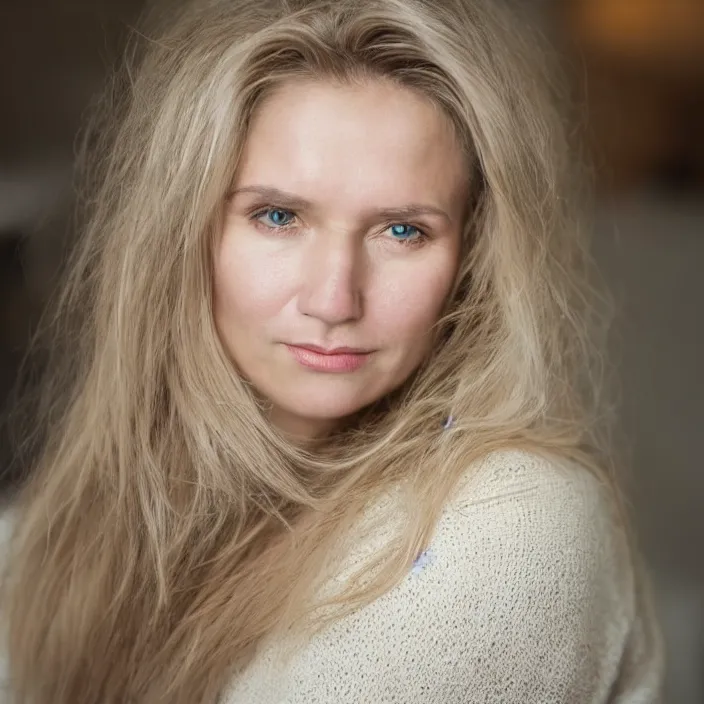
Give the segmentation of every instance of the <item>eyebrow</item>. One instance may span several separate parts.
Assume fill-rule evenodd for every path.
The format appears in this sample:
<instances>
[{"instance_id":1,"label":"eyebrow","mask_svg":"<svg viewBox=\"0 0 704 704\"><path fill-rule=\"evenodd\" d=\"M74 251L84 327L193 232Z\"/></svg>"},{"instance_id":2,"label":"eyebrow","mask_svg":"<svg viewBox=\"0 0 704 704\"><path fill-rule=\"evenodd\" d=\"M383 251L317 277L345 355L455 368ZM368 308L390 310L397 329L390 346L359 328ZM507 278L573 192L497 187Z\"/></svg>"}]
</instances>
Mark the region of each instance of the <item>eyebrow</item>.
<instances>
[{"instance_id":1,"label":"eyebrow","mask_svg":"<svg viewBox=\"0 0 704 704\"><path fill-rule=\"evenodd\" d=\"M278 205L295 210L311 209L313 205L310 201L293 194L274 187L254 185L237 188L230 193L229 197L233 198L238 195L248 193L256 194L268 200L274 201ZM451 218L444 210L431 205L411 203L404 206L392 208L379 208L372 211L373 215L388 220L396 219L403 220L425 215L433 215L441 217L451 223Z\"/></svg>"}]
</instances>

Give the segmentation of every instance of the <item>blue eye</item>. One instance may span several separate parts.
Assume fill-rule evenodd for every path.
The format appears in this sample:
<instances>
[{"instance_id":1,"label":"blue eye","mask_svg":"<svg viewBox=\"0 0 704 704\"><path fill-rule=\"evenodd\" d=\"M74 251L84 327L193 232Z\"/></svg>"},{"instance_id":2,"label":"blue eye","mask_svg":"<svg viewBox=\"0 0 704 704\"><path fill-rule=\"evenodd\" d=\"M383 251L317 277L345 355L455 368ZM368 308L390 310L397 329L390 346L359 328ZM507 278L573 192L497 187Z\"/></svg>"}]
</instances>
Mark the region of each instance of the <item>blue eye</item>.
<instances>
[{"instance_id":1,"label":"blue eye","mask_svg":"<svg viewBox=\"0 0 704 704\"><path fill-rule=\"evenodd\" d=\"M398 240L403 241L414 240L418 238L421 234L420 230L412 225L404 224L397 224L390 227L393 236Z\"/></svg>"},{"instance_id":2,"label":"blue eye","mask_svg":"<svg viewBox=\"0 0 704 704\"><path fill-rule=\"evenodd\" d=\"M255 219L268 218L270 222L262 224L275 228L285 227L291 224L294 216L290 211L277 208L268 208L256 214L255 215Z\"/></svg>"}]
</instances>

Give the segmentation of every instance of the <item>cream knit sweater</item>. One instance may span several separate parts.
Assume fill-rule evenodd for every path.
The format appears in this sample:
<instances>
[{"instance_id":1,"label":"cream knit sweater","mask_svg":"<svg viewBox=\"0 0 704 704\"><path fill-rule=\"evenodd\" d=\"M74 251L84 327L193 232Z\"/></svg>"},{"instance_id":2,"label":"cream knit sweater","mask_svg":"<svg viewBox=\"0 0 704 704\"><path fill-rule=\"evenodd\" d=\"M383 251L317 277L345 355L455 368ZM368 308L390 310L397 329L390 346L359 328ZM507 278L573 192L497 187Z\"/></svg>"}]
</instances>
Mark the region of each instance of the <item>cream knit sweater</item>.
<instances>
[{"instance_id":1,"label":"cream knit sweater","mask_svg":"<svg viewBox=\"0 0 704 704\"><path fill-rule=\"evenodd\" d=\"M648 578L634 563L599 481L584 469L551 462L525 453L509 451L493 454L467 475L472 477L446 509L431 544L400 585L365 608L335 624L286 662L278 657L276 645L267 647L225 698L227 704L504 704L654 704L661 701L664 657L660 631L651 606ZM358 550L355 560L379 546L381 538Z\"/></svg>"},{"instance_id":2,"label":"cream knit sweater","mask_svg":"<svg viewBox=\"0 0 704 704\"><path fill-rule=\"evenodd\" d=\"M652 609L646 575L636 567L620 529L614 523L604 491L593 475L580 468L558 464L524 453L512 451L493 454L467 474L471 477L446 508L432 542L400 585L368 606L334 625L284 662L278 645L269 645L223 698L226 704L599 704L655 704L661 701L664 657L660 631ZM348 565L353 566L383 543L384 535L379 535L352 551ZM0 703L11 702L0 693Z\"/></svg>"}]
</instances>

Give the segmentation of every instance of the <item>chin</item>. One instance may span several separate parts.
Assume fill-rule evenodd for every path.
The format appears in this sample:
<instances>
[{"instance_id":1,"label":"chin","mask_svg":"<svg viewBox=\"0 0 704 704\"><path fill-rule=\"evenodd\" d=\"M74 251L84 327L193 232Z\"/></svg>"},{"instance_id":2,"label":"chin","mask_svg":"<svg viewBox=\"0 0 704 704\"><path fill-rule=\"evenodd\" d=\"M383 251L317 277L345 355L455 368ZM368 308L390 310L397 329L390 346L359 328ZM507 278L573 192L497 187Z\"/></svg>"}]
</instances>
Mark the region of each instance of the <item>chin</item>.
<instances>
[{"instance_id":1,"label":"chin","mask_svg":"<svg viewBox=\"0 0 704 704\"><path fill-rule=\"evenodd\" d=\"M321 392L310 390L305 392L287 395L277 394L270 397L275 406L290 415L322 423L339 421L356 413L377 400L377 396L346 394L344 392L332 393L328 390Z\"/></svg>"},{"instance_id":2,"label":"chin","mask_svg":"<svg viewBox=\"0 0 704 704\"><path fill-rule=\"evenodd\" d=\"M339 421L356 413L374 401L364 403L346 402L342 400L338 399L327 401L322 400L318 401L308 399L306 402L297 404L277 404L283 410L290 414L313 421L326 422L334 422Z\"/></svg>"}]
</instances>

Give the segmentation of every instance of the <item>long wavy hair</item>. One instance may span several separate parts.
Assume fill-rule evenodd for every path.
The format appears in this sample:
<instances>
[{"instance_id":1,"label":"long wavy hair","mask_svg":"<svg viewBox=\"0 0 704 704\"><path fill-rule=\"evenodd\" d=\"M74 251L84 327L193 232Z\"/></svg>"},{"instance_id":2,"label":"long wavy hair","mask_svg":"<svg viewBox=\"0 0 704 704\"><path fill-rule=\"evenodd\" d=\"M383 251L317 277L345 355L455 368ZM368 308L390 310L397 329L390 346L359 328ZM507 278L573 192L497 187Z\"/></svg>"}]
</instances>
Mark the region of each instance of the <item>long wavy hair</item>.
<instances>
[{"instance_id":1,"label":"long wavy hair","mask_svg":"<svg viewBox=\"0 0 704 704\"><path fill-rule=\"evenodd\" d=\"M560 106L560 91L541 41L491 0L204 0L179 10L134 42L123 72L111 84L101 119L90 133L85 218L50 317L52 356L37 417L31 478L20 495L5 588L12 686L20 704L188 703L216 701L268 639L309 632L375 599L400 581L428 541L451 492L482 456L507 446L577 460L617 489L594 432L602 419L599 316L576 207L582 194L572 167L575 154ZM260 401L232 367L213 322L213 259L227 198L253 115L265 97L285 82L301 78L343 83L383 78L426 96L448 115L466 152L472 190L459 275L427 360L399 390L364 410L315 447L296 447L272 428ZM339 591L317 599L336 564L332 557L369 505L391 490L398 491L404 517L382 551ZM448 414L455 420L451 433L441 429Z\"/></svg>"}]
</instances>

